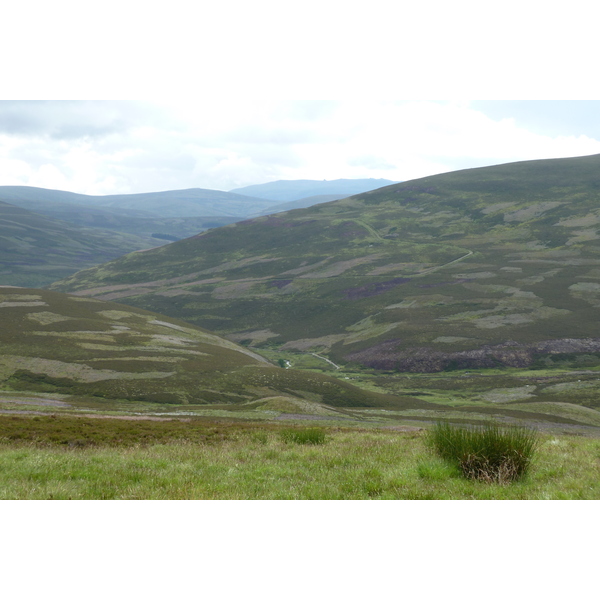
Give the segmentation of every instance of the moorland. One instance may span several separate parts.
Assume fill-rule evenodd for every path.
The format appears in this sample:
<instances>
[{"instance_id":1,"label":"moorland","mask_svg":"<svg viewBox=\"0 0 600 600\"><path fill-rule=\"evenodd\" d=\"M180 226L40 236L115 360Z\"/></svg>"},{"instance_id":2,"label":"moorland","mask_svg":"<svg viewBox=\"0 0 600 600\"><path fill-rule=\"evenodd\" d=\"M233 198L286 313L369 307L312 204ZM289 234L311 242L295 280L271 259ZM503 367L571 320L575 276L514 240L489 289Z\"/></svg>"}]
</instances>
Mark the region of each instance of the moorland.
<instances>
[{"instance_id":1,"label":"moorland","mask_svg":"<svg viewBox=\"0 0 600 600\"><path fill-rule=\"evenodd\" d=\"M41 497L114 497L406 498L445 497L501 497L530 498L599 497L592 473L598 454L600 366L599 293L600 156L516 163L454 172L391 185L310 207L243 219L141 252L129 253L48 283L2 289L0 409L19 421L24 437L1 433L5 451L57 463L79 472L105 452L111 465L124 443L122 470L130 459L140 466L135 481L126 478L111 489L103 466L90 481L71 486L52 477L12 474L24 478L11 495ZM466 425L491 421L531 426L541 434L540 460L525 481L506 488L462 481L458 474L428 453L424 435L430 424L441 420ZM286 428L316 427L326 430L326 442L315 446L288 443L281 435ZM129 447L124 435L91 435L103 416L126 417L128 430L137 442ZM52 415L75 428L52 439L38 427L51 432ZM165 468L177 459L183 472L165 471L162 483L150 482L159 462ZM219 437L191 432L198 427L230 432ZM142 434L148 426L179 433L174 434Z\"/></svg>"}]
</instances>

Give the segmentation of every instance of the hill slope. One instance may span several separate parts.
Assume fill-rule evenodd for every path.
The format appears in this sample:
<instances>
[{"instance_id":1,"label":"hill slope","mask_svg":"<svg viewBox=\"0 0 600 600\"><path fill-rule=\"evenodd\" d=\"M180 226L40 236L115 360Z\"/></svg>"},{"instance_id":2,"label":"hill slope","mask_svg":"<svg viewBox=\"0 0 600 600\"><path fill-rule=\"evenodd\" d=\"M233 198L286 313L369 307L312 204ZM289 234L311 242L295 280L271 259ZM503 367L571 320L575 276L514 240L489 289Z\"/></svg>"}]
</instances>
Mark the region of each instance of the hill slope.
<instances>
[{"instance_id":1,"label":"hill slope","mask_svg":"<svg viewBox=\"0 0 600 600\"><path fill-rule=\"evenodd\" d=\"M0 388L4 393L12 391L58 394L60 399L71 401L82 397L100 400L129 400L173 404L240 404L276 397L290 401L307 399L337 406L371 406L381 402L385 405L403 406L402 400L396 397L366 392L330 377L275 367L256 353L189 324L134 308L49 291L22 288L0 287L0 314L3 325L0 331ZM404 403L413 407L416 401L409 399Z\"/></svg>"},{"instance_id":2,"label":"hill slope","mask_svg":"<svg viewBox=\"0 0 600 600\"><path fill-rule=\"evenodd\" d=\"M350 361L375 368L422 371L502 365L523 366L573 355L600 356L600 322L597 318L600 301L600 155L578 158L532 161L454 172L401 183L334 202L238 223L144 253L130 255L57 283L53 288L127 303L185 319L244 343L292 350L324 352L336 362Z\"/></svg>"},{"instance_id":3,"label":"hill slope","mask_svg":"<svg viewBox=\"0 0 600 600\"><path fill-rule=\"evenodd\" d=\"M342 199L348 197L346 194L328 194L326 195L311 196L290 201L275 205L266 210L256 214L250 215L252 217L262 216L270 214L274 214L280 212L284 212L301 208L305 208L320 204Z\"/></svg>"},{"instance_id":4,"label":"hill slope","mask_svg":"<svg viewBox=\"0 0 600 600\"><path fill-rule=\"evenodd\" d=\"M162 242L147 235L136 235L78 227L22 209L0 201L0 283L7 285L18 285L36 287L41 287L77 271L104 262L133 251L155 247Z\"/></svg>"}]
</instances>

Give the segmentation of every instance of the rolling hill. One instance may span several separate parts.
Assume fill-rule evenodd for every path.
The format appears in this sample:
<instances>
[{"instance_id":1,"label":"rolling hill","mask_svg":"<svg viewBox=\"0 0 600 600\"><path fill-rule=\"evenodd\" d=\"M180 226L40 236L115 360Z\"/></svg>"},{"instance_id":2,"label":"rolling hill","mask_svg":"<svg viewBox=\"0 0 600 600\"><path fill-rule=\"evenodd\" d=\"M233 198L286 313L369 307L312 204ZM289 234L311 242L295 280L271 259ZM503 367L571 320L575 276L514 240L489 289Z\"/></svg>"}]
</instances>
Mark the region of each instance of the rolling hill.
<instances>
[{"instance_id":1,"label":"rolling hill","mask_svg":"<svg viewBox=\"0 0 600 600\"><path fill-rule=\"evenodd\" d=\"M280 201L252 197L221 191L196 188L180 190L131 194L96 196L24 186L0 186L0 200L24 208L35 211L41 208L52 209L55 203L83 206L89 208L103 209L117 215L162 218L197 217L236 217L243 218L250 214L264 210ZM64 210L64 206L59 206L56 210Z\"/></svg>"},{"instance_id":2,"label":"rolling hill","mask_svg":"<svg viewBox=\"0 0 600 600\"><path fill-rule=\"evenodd\" d=\"M42 287L75 272L137 250L151 248L165 242L154 238L147 234L133 235L128 233L78 227L71 224L31 212L0 201L0 283L4 285L15 285L35 287Z\"/></svg>"},{"instance_id":3,"label":"rolling hill","mask_svg":"<svg viewBox=\"0 0 600 600\"><path fill-rule=\"evenodd\" d=\"M293 404L307 400L314 405L322 403L332 406L372 406L378 404L398 406L428 406L424 402L365 391L331 377L275 367L258 354L211 333L183 322L135 308L43 290L1 286L0 291L0 348L0 403L8 396L15 402L57 405L87 402L122 402L131 401L164 404L203 405L221 404L232 405L271 401Z\"/></svg>"},{"instance_id":4,"label":"rolling hill","mask_svg":"<svg viewBox=\"0 0 600 600\"><path fill-rule=\"evenodd\" d=\"M333 202L244 221L143 253L132 254L57 282L52 288L85 296L118 301L186 320L250 346L293 352L319 352L334 361L387 371L429 372L465 368L546 365L569 359L587 364L600 364L600 159L597 155L577 158L530 161L453 172L400 183Z\"/></svg>"}]
</instances>

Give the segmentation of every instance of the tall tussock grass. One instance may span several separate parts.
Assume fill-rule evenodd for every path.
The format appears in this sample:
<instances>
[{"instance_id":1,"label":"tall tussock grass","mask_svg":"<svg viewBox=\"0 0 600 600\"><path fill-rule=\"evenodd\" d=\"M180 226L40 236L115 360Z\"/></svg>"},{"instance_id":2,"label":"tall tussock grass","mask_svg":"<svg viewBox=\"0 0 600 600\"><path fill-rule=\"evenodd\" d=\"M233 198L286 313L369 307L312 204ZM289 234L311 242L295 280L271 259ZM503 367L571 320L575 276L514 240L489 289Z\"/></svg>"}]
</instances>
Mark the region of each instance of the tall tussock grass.
<instances>
[{"instance_id":1,"label":"tall tussock grass","mask_svg":"<svg viewBox=\"0 0 600 600\"><path fill-rule=\"evenodd\" d=\"M286 429L280 432L281 437L285 443L307 444L318 445L325 443L326 435L324 430L315 428L309 429L293 429Z\"/></svg>"},{"instance_id":2,"label":"tall tussock grass","mask_svg":"<svg viewBox=\"0 0 600 600\"><path fill-rule=\"evenodd\" d=\"M539 442L537 432L523 427L503 426L493 423L468 428L455 426L444 422L435 425L428 434L428 441L441 458L456 465L465 478L492 483L509 483L522 477L527 472Z\"/></svg>"}]
</instances>

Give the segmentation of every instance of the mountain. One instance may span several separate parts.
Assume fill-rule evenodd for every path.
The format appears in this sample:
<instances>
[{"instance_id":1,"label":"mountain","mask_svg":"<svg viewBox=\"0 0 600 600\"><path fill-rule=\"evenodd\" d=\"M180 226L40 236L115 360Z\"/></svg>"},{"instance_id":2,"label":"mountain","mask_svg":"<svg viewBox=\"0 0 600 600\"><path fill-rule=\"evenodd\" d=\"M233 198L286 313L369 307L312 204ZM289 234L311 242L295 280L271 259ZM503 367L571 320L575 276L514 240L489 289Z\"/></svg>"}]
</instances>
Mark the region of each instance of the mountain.
<instances>
[{"instance_id":1,"label":"mountain","mask_svg":"<svg viewBox=\"0 0 600 600\"><path fill-rule=\"evenodd\" d=\"M187 323L131 307L43 290L0 286L0 313L3 325L0 329L0 378L2 382L2 397L12 394L11 401L53 403L75 407L91 403L101 407L103 402L139 401L166 404L240 404L277 399L292 404L307 400L332 406L371 406L380 402L385 406L415 406L414 400L367 392L330 377L275 367L255 352ZM15 392L28 393L22 400Z\"/></svg>"},{"instance_id":2,"label":"mountain","mask_svg":"<svg viewBox=\"0 0 600 600\"><path fill-rule=\"evenodd\" d=\"M245 217L250 214L263 210L278 202L223 191L195 188L191 189L131 194L96 196L24 186L0 186L0 201L6 202L31 210L38 210L42 204L49 209L53 203L77 205L93 208L101 208L130 216L167 218L192 217ZM65 208L58 206L57 210Z\"/></svg>"},{"instance_id":3,"label":"mountain","mask_svg":"<svg viewBox=\"0 0 600 600\"><path fill-rule=\"evenodd\" d=\"M319 204L333 201L345 198L348 196L344 194L329 194L325 195L312 196L275 205L257 214L250 215L250 217L254 217L259 216L294 210L298 208L305 208Z\"/></svg>"},{"instance_id":4,"label":"mountain","mask_svg":"<svg viewBox=\"0 0 600 600\"><path fill-rule=\"evenodd\" d=\"M142 253L132 254L66 278L51 288L133 305L186 320L258 349L320 353L339 364L344 362L386 371L433 372L451 369L503 366L551 366L558 361L572 360L585 365L600 364L600 165L600 155L585 157L521 162L436 175L381 188L338 201L244 221Z\"/></svg>"},{"instance_id":5,"label":"mountain","mask_svg":"<svg viewBox=\"0 0 600 600\"><path fill-rule=\"evenodd\" d=\"M74 226L67 223L28 211L0 201L0 283L6 285L16 285L36 287L44 286L75 272L107 261L136 250L152 248L163 242L153 238L149 235L135 235Z\"/></svg>"},{"instance_id":6,"label":"mountain","mask_svg":"<svg viewBox=\"0 0 600 600\"><path fill-rule=\"evenodd\" d=\"M393 184L398 182L382 179L374 179L340 179L327 181L309 180L282 180L261 184L252 185L231 190L232 193L245 194L256 197L284 202L298 200L309 197L334 194L344 197L372 190Z\"/></svg>"}]
</instances>

